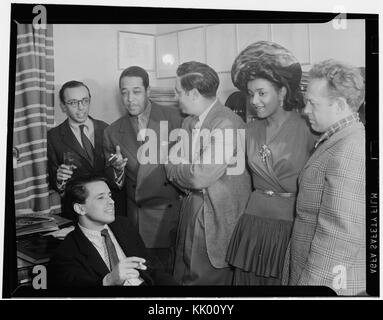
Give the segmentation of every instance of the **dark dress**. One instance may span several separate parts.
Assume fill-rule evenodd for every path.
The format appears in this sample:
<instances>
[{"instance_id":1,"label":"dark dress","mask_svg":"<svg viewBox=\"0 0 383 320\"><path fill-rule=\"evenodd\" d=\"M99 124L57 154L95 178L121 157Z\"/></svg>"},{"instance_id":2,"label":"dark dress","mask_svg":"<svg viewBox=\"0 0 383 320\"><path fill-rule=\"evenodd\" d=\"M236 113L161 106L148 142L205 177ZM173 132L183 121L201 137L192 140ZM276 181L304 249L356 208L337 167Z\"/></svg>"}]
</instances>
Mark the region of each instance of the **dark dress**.
<instances>
[{"instance_id":1,"label":"dark dress","mask_svg":"<svg viewBox=\"0 0 383 320\"><path fill-rule=\"evenodd\" d=\"M229 247L227 257L228 263L235 267L234 285L280 285L284 258L290 237L294 217L297 187L297 179L300 172L309 157L316 138L310 131L306 122L299 113L292 111L279 130L266 147L266 120L255 120L248 124L246 135L247 161L252 177L254 191L251 195L245 212L241 217L233 233Z\"/></svg>"}]
</instances>

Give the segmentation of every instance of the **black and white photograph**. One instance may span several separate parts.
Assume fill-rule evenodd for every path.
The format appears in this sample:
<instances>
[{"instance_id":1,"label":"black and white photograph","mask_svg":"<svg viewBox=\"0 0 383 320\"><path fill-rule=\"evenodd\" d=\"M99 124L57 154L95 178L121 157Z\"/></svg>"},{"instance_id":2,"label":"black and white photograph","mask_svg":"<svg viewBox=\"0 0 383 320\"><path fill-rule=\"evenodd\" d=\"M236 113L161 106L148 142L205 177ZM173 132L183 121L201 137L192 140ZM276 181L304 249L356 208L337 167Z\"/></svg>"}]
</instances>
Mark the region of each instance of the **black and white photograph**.
<instances>
[{"instance_id":1,"label":"black and white photograph","mask_svg":"<svg viewBox=\"0 0 383 320\"><path fill-rule=\"evenodd\" d=\"M9 53L9 69L7 95L6 157L3 252L3 298L207 298L313 297L337 299L347 298L364 299L379 297L379 121L378 14L374 12L347 12L347 6L337 6L321 12L241 10L94 5L12 3L11 10ZM147 308L147 314L165 314L166 310L154 304ZM231 314L230 305L221 305L216 314ZM174 315L183 316L190 310L174 308Z\"/></svg>"}]
</instances>

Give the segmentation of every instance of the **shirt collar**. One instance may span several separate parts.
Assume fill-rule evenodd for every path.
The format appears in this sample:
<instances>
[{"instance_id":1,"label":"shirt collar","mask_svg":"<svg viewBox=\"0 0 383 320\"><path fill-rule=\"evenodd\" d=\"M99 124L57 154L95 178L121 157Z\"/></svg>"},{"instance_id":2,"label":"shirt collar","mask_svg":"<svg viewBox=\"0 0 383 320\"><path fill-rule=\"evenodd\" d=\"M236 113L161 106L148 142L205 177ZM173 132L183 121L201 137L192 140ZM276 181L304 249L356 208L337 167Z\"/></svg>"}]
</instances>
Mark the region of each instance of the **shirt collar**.
<instances>
[{"instance_id":1,"label":"shirt collar","mask_svg":"<svg viewBox=\"0 0 383 320\"><path fill-rule=\"evenodd\" d=\"M90 130L92 123L91 118L90 120L89 116L85 122L80 124L81 123L77 123L70 120L68 120L69 124L69 125L72 129L76 131L80 130L79 126L81 125L85 125L88 130Z\"/></svg>"},{"instance_id":2,"label":"shirt collar","mask_svg":"<svg viewBox=\"0 0 383 320\"><path fill-rule=\"evenodd\" d=\"M140 118L145 120L149 119L150 114L152 106L150 101L148 99L148 103L144 111L144 112L137 116Z\"/></svg>"},{"instance_id":3,"label":"shirt collar","mask_svg":"<svg viewBox=\"0 0 383 320\"><path fill-rule=\"evenodd\" d=\"M215 103L217 102L217 97L212 104L200 115L198 117L200 126L202 126L203 123L207 116L209 112L212 108Z\"/></svg>"},{"instance_id":4,"label":"shirt collar","mask_svg":"<svg viewBox=\"0 0 383 320\"><path fill-rule=\"evenodd\" d=\"M353 114L346 117L336 122L327 129L326 132L321 135L315 144L315 149L317 148L319 144L328 139L337 132L348 126L352 124L360 121L358 113L353 113Z\"/></svg>"},{"instance_id":5,"label":"shirt collar","mask_svg":"<svg viewBox=\"0 0 383 320\"><path fill-rule=\"evenodd\" d=\"M101 237L101 231L92 230L87 228L83 226L79 223L78 224L78 225L82 232L88 237ZM103 225L105 226L100 230L107 228L106 229L110 230L108 226L107 225Z\"/></svg>"}]
</instances>

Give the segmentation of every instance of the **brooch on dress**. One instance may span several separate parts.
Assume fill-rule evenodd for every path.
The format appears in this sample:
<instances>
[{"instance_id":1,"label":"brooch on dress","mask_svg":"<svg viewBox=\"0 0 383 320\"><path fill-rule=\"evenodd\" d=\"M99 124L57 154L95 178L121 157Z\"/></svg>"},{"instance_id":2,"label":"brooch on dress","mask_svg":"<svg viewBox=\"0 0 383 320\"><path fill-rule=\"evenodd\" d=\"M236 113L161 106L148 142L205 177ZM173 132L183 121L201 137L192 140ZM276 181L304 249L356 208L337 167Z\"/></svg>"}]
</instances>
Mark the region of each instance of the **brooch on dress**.
<instances>
[{"instance_id":1,"label":"brooch on dress","mask_svg":"<svg viewBox=\"0 0 383 320\"><path fill-rule=\"evenodd\" d=\"M267 145L262 145L260 150L259 153L263 162L266 162L266 158L271 156L271 152Z\"/></svg>"}]
</instances>

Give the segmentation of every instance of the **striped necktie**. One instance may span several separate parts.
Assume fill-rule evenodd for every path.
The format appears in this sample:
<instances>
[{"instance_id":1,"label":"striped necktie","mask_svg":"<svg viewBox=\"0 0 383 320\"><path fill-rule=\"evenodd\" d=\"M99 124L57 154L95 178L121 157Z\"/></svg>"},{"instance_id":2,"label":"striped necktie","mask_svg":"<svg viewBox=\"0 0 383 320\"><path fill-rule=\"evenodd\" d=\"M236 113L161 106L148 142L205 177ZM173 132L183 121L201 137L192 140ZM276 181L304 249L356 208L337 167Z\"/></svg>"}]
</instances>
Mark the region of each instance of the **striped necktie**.
<instances>
[{"instance_id":1,"label":"striped necktie","mask_svg":"<svg viewBox=\"0 0 383 320\"><path fill-rule=\"evenodd\" d=\"M94 149L88 137L85 135L84 130L85 125L81 125L79 126L81 134L81 139L83 147L84 148L89 159L93 166L94 160Z\"/></svg>"}]
</instances>

